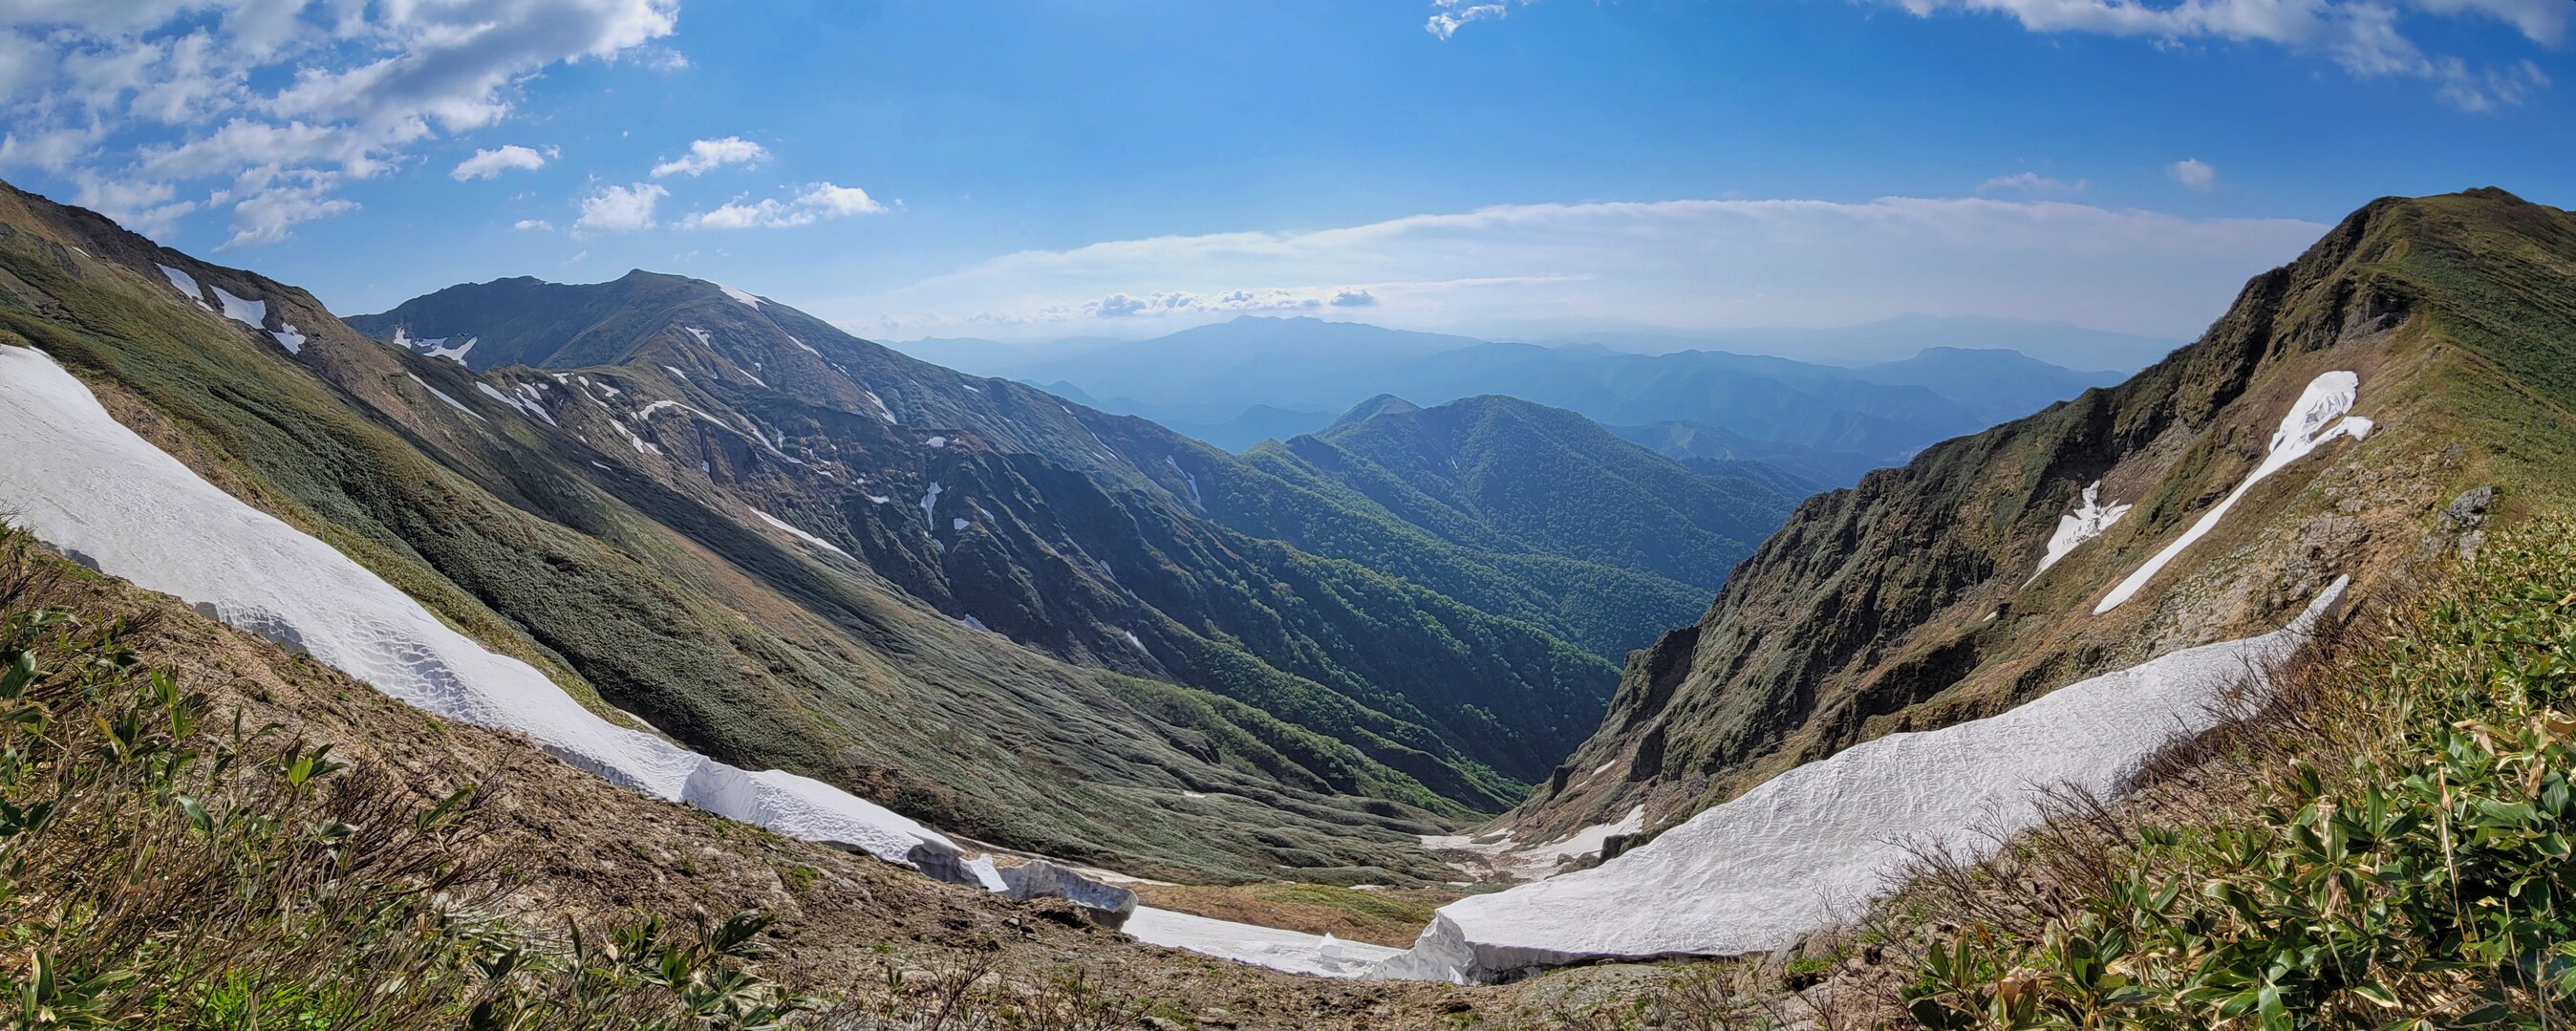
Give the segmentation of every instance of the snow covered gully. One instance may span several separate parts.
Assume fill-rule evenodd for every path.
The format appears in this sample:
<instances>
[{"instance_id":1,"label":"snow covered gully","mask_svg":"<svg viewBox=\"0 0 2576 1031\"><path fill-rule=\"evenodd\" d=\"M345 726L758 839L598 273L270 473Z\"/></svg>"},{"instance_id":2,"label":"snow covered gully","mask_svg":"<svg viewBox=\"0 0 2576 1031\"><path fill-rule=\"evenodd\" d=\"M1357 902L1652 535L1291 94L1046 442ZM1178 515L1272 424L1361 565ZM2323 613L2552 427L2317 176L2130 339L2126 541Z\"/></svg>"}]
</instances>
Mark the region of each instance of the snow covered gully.
<instances>
[{"instance_id":1,"label":"snow covered gully","mask_svg":"<svg viewBox=\"0 0 2576 1031\"><path fill-rule=\"evenodd\" d=\"M0 510L45 541L110 574L182 599L221 620L308 653L406 703L442 717L526 735L564 760L621 785L803 839L860 851L956 883L981 884L951 840L903 816L813 779L781 771L748 771L706 758L655 736L615 725L583 708L534 667L488 650L444 624L409 597L329 546L222 491L112 418L81 382L37 350L0 345L0 459Z\"/></svg>"},{"instance_id":2,"label":"snow covered gully","mask_svg":"<svg viewBox=\"0 0 2576 1031\"><path fill-rule=\"evenodd\" d=\"M2348 580L2338 579L2289 625L2269 634L2174 652L2141 665L2075 683L1998 715L1928 732L1891 734L1783 774L1600 866L1443 906L1412 950L1381 965L1370 977L1471 983L1503 979L1532 968L1596 959L1734 955L1783 949L1805 934L1860 912L1911 859L1910 844L1980 855L1992 835L2030 827L2040 818L2041 788L2066 784L2111 797L2127 772L2171 738L2208 730L2223 692L2288 654L2341 595Z\"/></svg>"}]
</instances>

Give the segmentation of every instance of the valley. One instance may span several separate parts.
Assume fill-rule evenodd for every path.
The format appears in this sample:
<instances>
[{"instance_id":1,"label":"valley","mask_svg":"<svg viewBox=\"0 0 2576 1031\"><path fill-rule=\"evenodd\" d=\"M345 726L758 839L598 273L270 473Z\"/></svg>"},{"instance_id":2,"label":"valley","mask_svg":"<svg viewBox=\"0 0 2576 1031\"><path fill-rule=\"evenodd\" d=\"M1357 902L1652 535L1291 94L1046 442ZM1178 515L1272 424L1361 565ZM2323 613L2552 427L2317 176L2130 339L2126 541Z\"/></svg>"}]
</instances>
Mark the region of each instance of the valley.
<instances>
[{"instance_id":1,"label":"valley","mask_svg":"<svg viewBox=\"0 0 2576 1031\"><path fill-rule=\"evenodd\" d=\"M1551 1028L1621 999L1679 1000L1712 977L1752 977L1726 1004L1817 1014L1941 946L1918 927L1838 975L1794 983L1776 964L1837 951L1933 853L1972 863L2061 816L2033 787L2155 799L2174 741L2233 732L2265 670L2292 668L2476 553L2488 525L2543 525L2563 512L2571 425L2556 350L2576 333L2576 217L2491 189L2365 206L2290 265L2256 278L2202 338L2115 385L2004 352L1952 349L1850 370L1702 351L1645 357L1434 339L1389 344L1423 388L1350 400L1330 421L1231 449L1019 381L942 369L735 286L639 271L595 285L499 279L343 319L297 288L161 247L93 213L14 190L0 201L0 388L21 453L0 464L22 580L85 612L156 612L136 640L217 714L257 714L406 775L409 806L489 783L523 867L514 920L597 922L624 910L755 909L783 920L765 977L849 984L874 962L910 968L876 1004L908 1005L945 963L1036 986L1069 963L1113 972L1123 997L1252 1026L1434 1027L1464 1012ZM997 894L1043 858L1074 872L1027 903ZM1516 368L1517 391L1482 391L1464 369ZM1180 375L1262 378L1163 358L1138 360Z\"/></svg>"}]
</instances>

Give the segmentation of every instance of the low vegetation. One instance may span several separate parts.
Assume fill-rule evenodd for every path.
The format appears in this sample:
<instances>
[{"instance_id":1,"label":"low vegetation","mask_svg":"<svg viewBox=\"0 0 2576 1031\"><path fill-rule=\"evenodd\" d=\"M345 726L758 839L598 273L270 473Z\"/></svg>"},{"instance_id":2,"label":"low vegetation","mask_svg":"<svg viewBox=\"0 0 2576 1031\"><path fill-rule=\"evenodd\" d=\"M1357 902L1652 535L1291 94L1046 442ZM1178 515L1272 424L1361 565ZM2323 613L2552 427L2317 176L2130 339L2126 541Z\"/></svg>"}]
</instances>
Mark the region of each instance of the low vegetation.
<instances>
[{"instance_id":1,"label":"low vegetation","mask_svg":"<svg viewBox=\"0 0 2576 1031\"><path fill-rule=\"evenodd\" d=\"M1919 906L1953 926L1922 953L1902 994L1907 1013L1930 1028L2564 1027L2576 1013L2576 718L2576 526L2549 524L2501 536L2452 578L2363 618L2281 677L2265 703L2225 730L2170 755L2141 806L2104 807L2069 799L2064 818L1984 864L1934 863Z\"/></svg>"}]
</instances>

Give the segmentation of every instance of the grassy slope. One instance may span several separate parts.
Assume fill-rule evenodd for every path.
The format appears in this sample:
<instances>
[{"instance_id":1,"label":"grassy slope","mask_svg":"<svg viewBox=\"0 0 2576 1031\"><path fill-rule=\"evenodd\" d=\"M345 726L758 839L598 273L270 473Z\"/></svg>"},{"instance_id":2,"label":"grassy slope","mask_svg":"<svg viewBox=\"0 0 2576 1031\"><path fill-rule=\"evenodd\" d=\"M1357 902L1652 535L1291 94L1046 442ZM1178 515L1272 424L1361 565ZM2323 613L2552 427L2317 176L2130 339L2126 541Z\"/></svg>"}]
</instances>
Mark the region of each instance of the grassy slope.
<instances>
[{"instance_id":1,"label":"grassy slope","mask_svg":"<svg viewBox=\"0 0 2576 1031\"><path fill-rule=\"evenodd\" d=\"M511 505L418 453L422 432L476 432L491 421L451 416L409 384L404 369L435 378L441 369L327 333L318 307L293 318L315 334L307 356L385 363L368 374L341 378L380 392L376 401L346 395L126 267L92 259L59 260L51 243L17 232L0 244L0 323L11 343L34 342L129 403L125 414L246 497L335 542L488 642L582 677L610 700L725 756L780 765L836 780L951 829L1023 847L1102 860L1125 855L1146 869L1272 874L1285 867L1371 878L1411 867L1410 836L1448 803L1349 747L1206 693L1063 665L985 639L859 584L835 580L846 623L805 614L734 564L636 514L603 488L562 478L551 487L590 512L595 537ZM242 275L224 282L284 305L295 293ZM426 403L382 424L360 414L396 405L405 390ZM766 560L820 582L811 567L769 545ZM205 279L227 273L192 264Z\"/></svg>"}]
</instances>

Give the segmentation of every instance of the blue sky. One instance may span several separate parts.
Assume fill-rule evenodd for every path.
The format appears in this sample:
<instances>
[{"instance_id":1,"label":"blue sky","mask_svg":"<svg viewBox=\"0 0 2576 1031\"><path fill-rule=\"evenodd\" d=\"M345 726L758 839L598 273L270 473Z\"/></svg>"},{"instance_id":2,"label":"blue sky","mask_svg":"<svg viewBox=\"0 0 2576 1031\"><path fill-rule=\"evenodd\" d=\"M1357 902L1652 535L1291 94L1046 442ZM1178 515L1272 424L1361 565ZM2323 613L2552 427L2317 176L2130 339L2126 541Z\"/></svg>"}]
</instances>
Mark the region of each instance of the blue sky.
<instances>
[{"instance_id":1,"label":"blue sky","mask_svg":"<svg viewBox=\"0 0 2576 1031\"><path fill-rule=\"evenodd\" d=\"M0 90L8 91L0 177L101 209L175 246L306 286L342 312L371 311L450 283L519 274L586 282L642 267L714 278L815 311L871 336L1138 336L1245 313L1304 313L1499 335L1640 326L1832 325L1913 310L2051 319L2182 338L2198 331L2249 274L2294 255L2329 222L2370 197L2496 184L2548 203L2576 203L2576 76L2569 0L1793 0L827 3L630 0L0 1Z\"/></svg>"}]
</instances>

